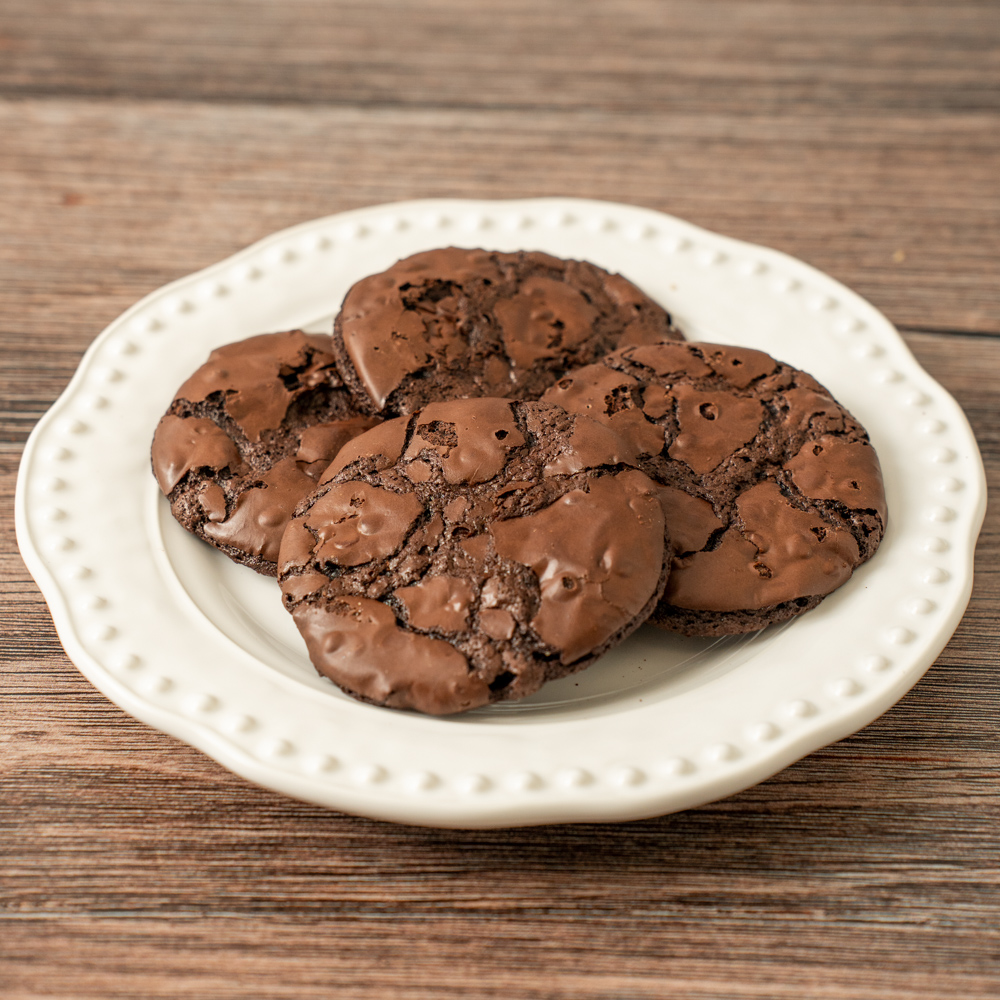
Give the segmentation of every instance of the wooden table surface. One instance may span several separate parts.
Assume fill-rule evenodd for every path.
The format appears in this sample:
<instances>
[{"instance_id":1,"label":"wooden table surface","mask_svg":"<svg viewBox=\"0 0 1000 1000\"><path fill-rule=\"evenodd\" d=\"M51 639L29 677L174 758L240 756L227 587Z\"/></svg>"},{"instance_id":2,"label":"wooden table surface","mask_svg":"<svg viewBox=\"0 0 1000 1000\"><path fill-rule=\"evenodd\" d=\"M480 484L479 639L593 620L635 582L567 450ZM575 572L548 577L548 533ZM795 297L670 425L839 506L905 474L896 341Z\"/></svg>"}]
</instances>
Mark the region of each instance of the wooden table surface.
<instances>
[{"instance_id":1,"label":"wooden table surface","mask_svg":"<svg viewBox=\"0 0 1000 1000\"><path fill-rule=\"evenodd\" d=\"M0 798L0 997L26 998L574 998L1000 998L999 624L1000 514L992 503L979 544L973 600L951 643L918 686L875 724L737 796L693 811L643 822L459 833L395 826L325 811L252 786L196 751L131 719L91 688L68 660L14 542L12 500L19 456L30 429L66 385L83 351L101 329L140 296L284 226L340 210L410 197L576 195L645 205L801 257L856 289L889 315L925 367L958 398L974 425L995 495L1000 483L1000 12L997 2L755 0L509 0L496 4L447 0L1 0L0 7L0 620L2 783Z\"/></svg>"}]
</instances>

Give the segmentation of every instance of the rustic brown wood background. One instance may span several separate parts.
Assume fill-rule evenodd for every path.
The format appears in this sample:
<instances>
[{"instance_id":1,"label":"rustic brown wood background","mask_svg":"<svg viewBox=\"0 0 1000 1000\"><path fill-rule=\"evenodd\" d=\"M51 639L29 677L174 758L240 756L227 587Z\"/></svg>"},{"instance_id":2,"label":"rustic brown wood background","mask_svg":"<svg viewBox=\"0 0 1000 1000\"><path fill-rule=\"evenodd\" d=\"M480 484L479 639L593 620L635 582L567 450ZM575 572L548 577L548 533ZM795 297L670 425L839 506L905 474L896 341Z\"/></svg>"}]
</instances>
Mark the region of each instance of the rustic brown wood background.
<instances>
[{"instance_id":1,"label":"rustic brown wood background","mask_svg":"<svg viewBox=\"0 0 1000 1000\"><path fill-rule=\"evenodd\" d=\"M19 455L31 427L66 385L83 351L104 325L143 294L289 224L339 210L408 197L570 194L643 204L801 257L861 291L893 319L923 363L964 405L981 443L994 495L1000 488L1000 12L997 2L762 0L508 0L491 4L458 0L0 0L0 583L2 791L0 798L0 997L27 998L528 998L854 998L892 1000L1000 997L1000 698L1000 513L993 503L979 545L972 605L952 641L924 680L876 724L738 796L683 814L636 823L457 833L399 827L327 812L251 786L190 748L133 721L86 684L63 653L45 605L16 552L11 504Z\"/></svg>"}]
</instances>

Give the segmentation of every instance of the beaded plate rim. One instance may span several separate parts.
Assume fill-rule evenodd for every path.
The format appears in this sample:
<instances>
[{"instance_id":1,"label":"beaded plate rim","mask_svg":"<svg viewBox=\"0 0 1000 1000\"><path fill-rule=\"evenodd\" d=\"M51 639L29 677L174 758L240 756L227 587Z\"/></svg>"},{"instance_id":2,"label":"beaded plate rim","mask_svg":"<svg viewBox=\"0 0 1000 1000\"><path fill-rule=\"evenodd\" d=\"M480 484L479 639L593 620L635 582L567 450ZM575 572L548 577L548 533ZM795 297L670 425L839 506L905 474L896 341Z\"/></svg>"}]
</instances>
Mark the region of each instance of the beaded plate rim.
<instances>
[{"instance_id":1,"label":"beaded plate rim","mask_svg":"<svg viewBox=\"0 0 1000 1000\"><path fill-rule=\"evenodd\" d=\"M933 663L963 614L971 593L973 552L985 511L985 474L974 436L959 406L917 363L890 322L870 304L824 273L778 251L741 242L646 208L577 199L545 198L519 201L432 200L378 205L307 222L267 237L235 255L151 293L113 322L90 346L68 387L31 434L22 459L15 501L16 530L23 557L48 603L60 638L70 658L94 685L128 713L195 746L245 778L294 797L373 817L432 826L487 827L570 821L621 821L688 808L745 789L803 756L870 723L899 699ZM856 574L852 592L804 616L784 646L801 656L860 606L876 624L856 650L844 636L845 666L820 649L818 665L790 690L767 663L754 666L774 687L773 696L741 709L728 701L746 678L723 680L685 705L704 714L705 739L656 737L678 705L655 703L599 724L603 735L620 742L602 753L584 745L597 723L560 727L561 737L544 718L526 727L539 752L535 759L498 726L443 727L443 723L332 699L308 702L291 686L251 671L249 686L235 689L228 664L211 664L212 635L177 607L156 606L170 592L156 580L139 593L121 551L107 562L94 545L117 525L113 544L152 546L146 507L141 527L116 515L116 485L148 499L151 477L135 463L149 437L124 435L122 467L99 457L101 434L122 433L115 414L132 393L148 394L171 335L194 337L209 319L246 307L242 327L261 304L298 326L325 303L307 269L408 253L413 244L543 248L567 257L566 245L608 268L621 261L672 261L694 284L691 330L703 327L698 311L712 312L706 298L734 290L766 317L774 311L775 337L792 321L823 339L823 351L844 352L886 407L874 425L896 420L893 440L913 442L918 467L889 518L894 552L910 577L901 585L899 568L883 572L876 559ZM453 767L440 755L444 732L463 750ZM872 595L862 595L862 575L892 607L870 609ZM147 630L166 629L161 649L151 649L135 622ZM367 746L371 726L386 733L381 755ZM87 455L104 475L80 477ZM787 340L787 349L820 350Z\"/></svg>"}]
</instances>

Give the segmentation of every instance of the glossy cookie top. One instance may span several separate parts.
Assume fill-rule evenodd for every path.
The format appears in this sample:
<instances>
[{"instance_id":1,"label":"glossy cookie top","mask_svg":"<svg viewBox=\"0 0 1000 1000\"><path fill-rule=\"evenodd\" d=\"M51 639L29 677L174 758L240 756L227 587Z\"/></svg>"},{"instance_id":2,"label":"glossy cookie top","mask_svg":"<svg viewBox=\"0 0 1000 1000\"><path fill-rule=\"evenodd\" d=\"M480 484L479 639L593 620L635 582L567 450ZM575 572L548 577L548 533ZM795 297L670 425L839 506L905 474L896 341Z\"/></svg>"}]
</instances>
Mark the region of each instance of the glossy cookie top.
<instances>
[{"instance_id":1,"label":"glossy cookie top","mask_svg":"<svg viewBox=\"0 0 1000 1000\"><path fill-rule=\"evenodd\" d=\"M420 252L356 283L347 294L335 322L334 345L342 377L371 411L385 415L407 414L434 400L478 396L535 399L567 369L591 363L616 347L680 338L667 312L620 275L611 274L587 262L564 260L539 252L505 253L449 248Z\"/></svg>"},{"instance_id":2,"label":"glossy cookie top","mask_svg":"<svg viewBox=\"0 0 1000 1000\"><path fill-rule=\"evenodd\" d=\"M316 668L357 698L378 704L442 715L533 693L547 680L579 670L632 631L650 613L663 589L667 567L663 516L652 481L635 467L631 448L603 425L548 404L482 398L430 403L412 415L387 421L348 444L289 526L280 549L279 573L284 599L304 637Z\"/></svg>"},{"instance_id":3,"label":"glossy cookie top","mask_svg":"<svg viewBox=\"0 0 1000 1000\"><path fill-rule=\"evenodd\" d=\"M281 536L295 505L316 486L317 479L346 441L377 423L379 419L360 415L335 369L329 336L294 331L256 336L217 349L181 387L157 427L152 446L152 469L176 519L199 537L261 573L273 575Z\"/></svg>"},{"instance_id":4,"label":"glossy cookie top","mask_svg":"<svg viewBox=\"0 0 1000 1000\"><path fill-rule=\"evenodd\" d=\"M660 486L660 497L674 545L673 568L665 595L651 621L688 634L721 634L751 630L808 609L850 577L854 569L873 554L883 534L887 513L879 461L862 426L812 377L757 350L701 343L665 344L624 348L559 380L542 398L598 420L630 441L642 467Z\"/></svg>"}]
</instances>

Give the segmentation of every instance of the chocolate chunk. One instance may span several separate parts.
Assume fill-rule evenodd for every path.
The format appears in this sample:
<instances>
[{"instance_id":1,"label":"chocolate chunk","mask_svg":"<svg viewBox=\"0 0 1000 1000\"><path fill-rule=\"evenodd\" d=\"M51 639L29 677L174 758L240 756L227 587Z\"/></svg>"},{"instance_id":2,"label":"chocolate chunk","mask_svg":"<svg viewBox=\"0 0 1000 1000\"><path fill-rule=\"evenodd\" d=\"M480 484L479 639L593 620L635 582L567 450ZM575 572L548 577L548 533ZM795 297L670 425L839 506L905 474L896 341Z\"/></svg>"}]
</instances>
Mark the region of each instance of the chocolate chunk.
<instances>
[{"instance_id":1,"label":"chocolate chunk","mask_svg":"<svg viewBox=\"0 0 1000 1000\"><path fill-rule=\"evenodd\" d=\"M287 458L280 461L238 494L227 518L211 517L201 528L202 536L225 550L233 550L274 565L276 561L282 533L297 503L315 486L315 482L301 470L294 458ZM220 483L212 483L206 489L222 489Z\"/></svg>"},{"instance_id":2,"label":"chocolate chunk","mask_svg":"<svg viewBox=\"0 0 1000 1000\"><path fill-rule=\"evenodd\" d=\"M293 331L258 336L214 350L206 363L184 382L156 430L152 448L153 471L176 519L189 530L236 560L273 577L282 534L297 503L315 488L317 480L345 443L381 422L376 417L361 415L336 371L329 337Z\"/></svg>"},{"instance_id":3,"label":"chocolate chunk","mask_svg":"<svg viewBox=\"0 0 1000 1000\"><path fill-rule=\"evenodd\" d=\"M594 361L615 347L681 339L667 312L620 275L613 275L587 262L564 260L539 252L504 253L448 248L419 253L400 261L386 271L362 279L348 291L334 326L334 348L342 378L369 411L390 416L407 413L438 400L472 397L535 399L565 371Z\"/></svg>"},{"instance_id":4,"label":"chocolate chunk","mask_svg":"<svg viewBox=\"0 0 1000 1000\"><path fill-rule=\"evenodd\" d=\"M517 427L509 404L504 400L486 398L475 409L464 405L462 400L429 404L422 409L405 454L405 458L416 458L429 450L437 455L446 481L451 484L484 482L493 478L505 467L508 452L524 444L525 439ZM417 463L429 472L421 474L424 482L432 467L425 462Z\"/></svg>"},{"instance_id":5,"label":"chocolate chunk","mask_svg":"<svg viewBox=\"0 0 1000 1000\"><path fill-rule=\"evenodd\" d=\"M438 576L426 578L412 585L398 589L393 593L406 607L408 621L418 629L437 629L450 632L461 632L467 628L470 604L474 597L471 585L467 581L455 577Z\"/></svg>"},{"instance_id":6,"label":"chocolate chunk","mask_svg":"<svg viewBox=\"0 0 1000 1000\"><path fill-rule=\"evenodd\" d=\"M662 524L662 514L649 487L649 480L641 472L633 471L591 481L588 490L572 490L539 512L496 522L490 528L497 555L527 565L538 579L540 591L539 609L529 624L543 641L560 650L561 663L573 663L620 630L622 621L638 615L655 589L662 571L659 559L650 559L646 547L649 526Z\"/></svg>"},{"instance_id":7,"label":"chocolate chunk","mask_svg":"<svg viewBox=\"0 0 1000 1000\"><path fill-rule=\"evenodd\" d=\"M633 450L609 429L552 405L486 397L431 404L403 419L404 439L392 438L396 460L373 463L365 453L379 449L386 424L354 440L355 460L343 463L303 502L285 534L278 562L284 601L302 631L315 667L353 696L378 704L443 715L495 701L524 697L549 680L581 669L636 628L652 610L664 588L668 556L662 508L653 481L622 457Z\"/></svg>"},{"instance_id":8,"label":"chocolate chunk","mask_svg":"<svg viewBox=\"0 0 1000 1000\"><path fill-rule=\"evenodd\" d=\"M153 447L155 475L163 493L168 495L188 472L202 469L218 472L225 469L235 472L241 465L240 453L225 431L210 420L195 418L184 419L168 413L160 421L155 431Z\"/></svg>"},{"instance_id":9,"label":"chocolate chunk","mask_svg":"<svg viewBox=\"0 0 1000 1000\"><path fill-rule=\"evenodd\" d=\"M753 630L808 610L851 576L855 568L873 555L885 530L887 511L878 459L863 428L814 378L759 351L711 344L666 343L619 349L597 363L566 374L542 398L605 423L633 445L636 464L661 486L659 495L673 543L672 570L666 593L649 621L690 635L719 635Z\"/></svg>"},{"instance_id":10,"label":"chocolate chunk","mask_svg":"<svg viewBox=\"0 0 1000 1000\"><path fill-rule=\"evenodd\" d=\"M754 440L760 430L765 413L763 405L758 399L735 396L726 391L706 391L682 382L674 382L671 387L671 395L674 401L677 433L667 450L670 458L684 463L696 473L709 473L731 455Z\"/></svg>"},{"instance_id":11,"label":"chocolate chunk","mask_svg":"<svg viewBox=\"0 0 1000 1000\"><path fill-rule=\"evenodd\" d=\"M816 500L836 501L851 509L871 509L877 512L883 523L887 517L886 501L881 483L881 472L875 450L865 441L848 439L831 435L825 435L807 442L797 454L785 463L794 484L804 496Z\"/></svg>"},{"instance_id":12,"label":"chocolate chunk","mask_svg":"<svg viewBox=\"0 0 1000 1000\"><path fill-rule=\"evenodd\" d=\"M783 604L801 597L824 596L848 580L859 560L859 547L849 529L831 527L821 515L791 506L775 482L763 482L741 493L736 502L738 520L725 531L717 546L680 561L685 571L672 574L664 599L676 608L696 611L735 612Z\"/></svg>"},{"instance_id":13,"label":"chocolate chunk","mask_svg":"<svg viewBox=\"0 0 1000 1000\"><path fill-rule=\"evenodd\" d=\"M470 709L487 703L489 696L478 679L470 672L468 662L459 650L447 642L400 627L391 608L375 600L352 595L323 604L299 604L292 613L314 662L335 662L338 682L361 699L394 708L428 706L427 711L440 706L452 712Z\"/></svg>"},{"instance_id":14,"label":"chocolate chunk","mask_svg":"<svg viewBox=\"0 0 1000 1000\"><path fill-rule=\"evenodd\" d=\"M343 566L354 566L391 555L407 536L423 509L416 496L375 487L363 481L336 484L311 504L303 523L314 531L316 542L314 553L317 562Z\"/></svg>"}]
</instances>

